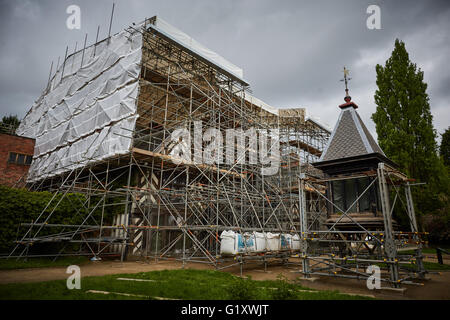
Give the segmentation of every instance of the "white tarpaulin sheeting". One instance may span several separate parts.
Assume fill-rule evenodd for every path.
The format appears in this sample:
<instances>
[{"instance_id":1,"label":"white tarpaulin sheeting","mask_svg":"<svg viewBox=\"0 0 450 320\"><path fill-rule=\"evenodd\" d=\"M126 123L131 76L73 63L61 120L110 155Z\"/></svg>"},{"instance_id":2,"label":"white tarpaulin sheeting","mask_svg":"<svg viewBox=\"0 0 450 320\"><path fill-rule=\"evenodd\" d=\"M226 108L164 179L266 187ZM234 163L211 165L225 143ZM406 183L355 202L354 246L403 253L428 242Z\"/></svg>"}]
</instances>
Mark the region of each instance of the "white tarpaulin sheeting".
<instances>
[{"instance_id":1,"label":"white tarpaulin sheeting","mask_svg":"<svg viewBox=\"0 0 450 320\"><path fill-rule=\"evenodd\" d=\"M185 33L179 30L165 21L158 17L157 16L154 23L151 27L195 53L215 64L221 68L229 72L243 81L243 69L239 68L216 53L201 44Z\"/></svg>"},{"instance_id":2,"label":"white tarpaulin sheeting","mask_svg":"<svg viewBox=\"0 0 450 320\"><path fill-rule=\"evenodd\" d=\"M128 29L111 37L110 41L104 40L95 46L91 46L68 57L65 63L59 67L46 90L34 104L21 123L16 134L36 139L33 162L29 170L28 181L33 181L61 173L115 155L128 153L131 147L131 138L137 116L138 81L142 54L142 36L140 32L130 33Z\"/></svg>"}]
</instances>

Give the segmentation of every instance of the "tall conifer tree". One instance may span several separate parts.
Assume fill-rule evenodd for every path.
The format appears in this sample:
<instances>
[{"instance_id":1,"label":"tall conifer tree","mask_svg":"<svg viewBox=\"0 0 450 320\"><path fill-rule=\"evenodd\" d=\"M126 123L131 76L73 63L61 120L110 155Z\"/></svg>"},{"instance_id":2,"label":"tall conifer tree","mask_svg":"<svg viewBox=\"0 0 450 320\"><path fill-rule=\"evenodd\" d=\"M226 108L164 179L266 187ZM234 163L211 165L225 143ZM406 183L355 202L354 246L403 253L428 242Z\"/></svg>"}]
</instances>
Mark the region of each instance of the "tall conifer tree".
<instances>
[{"instance_id":1,"label":"tall conifer tree","mask_svg":"<svg viewBox=\"0 0 450 320\"><path fill-rule=\"evenodd\" d=\"M375 123L379 143L386 155L400 166L400 170L420 182L426 182L427 186L416 189L416 203L420 213L432 213L444 205L439 199L438 195L441 191L448 192L448 178L447 173L437 152L436 132L433 127L428 94L426 93L427 85L423 80L424 75L423 71L410 61L404 42L397 39L391 56L386 62L385 66L377 65L376 68L378 89L375 94L376 112L372 114L372 118Z\"/></svg>"},{"instance_id":2,"label":"tall conifer tree","mask_svg":"<svg viewBox=\"0 0 450 320\"><path fill-rule=\"evenodd\" d=\"M445 131L442 135L442 139L440 147L440 154L443 159L444 163L447 167L450 167L450 127L445 130Z\"/></svg>"}]
</instances>

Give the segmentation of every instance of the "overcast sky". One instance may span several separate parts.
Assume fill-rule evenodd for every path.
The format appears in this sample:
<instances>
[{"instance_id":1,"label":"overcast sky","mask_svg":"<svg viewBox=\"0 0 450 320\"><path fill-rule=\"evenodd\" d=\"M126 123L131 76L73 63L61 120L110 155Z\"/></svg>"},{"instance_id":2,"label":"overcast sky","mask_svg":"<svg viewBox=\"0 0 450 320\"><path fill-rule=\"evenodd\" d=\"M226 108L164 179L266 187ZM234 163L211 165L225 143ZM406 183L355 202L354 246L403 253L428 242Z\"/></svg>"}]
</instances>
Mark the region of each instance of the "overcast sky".
<instances>
[{"instance_id":1,"label":"overcast sky","mask_svg":"<svg viewBox=\"0 0 450 320\"><path fill-rule=\"evenodd\" d=\"M396 37L403 40L412 60L423 70L428 87L435 128L441 133L450 125L450 1L381 1L373 0L323 1L205 0L201 1L135 0L115 0L116 5L112 30L114 34L134 22L157 15L244 70L244 77L250 84L254 96L277 108L302 107L333 128L340 110L337 105L343 103L344 89L341 79L343 66L351 70L350 93L364 121L376 138L375 127L369 116L375 111L374 95L376 88L375 64L384 64L392 52ZM94 43L97 25L100 25L100 38L107 37L112 1L60 1L0 0L0 116L15 114L22 118L46 86L51 62L64 57L66 44L72 52L77 41L81 47L88 32L88 44ZM68 15L65 10L71 3L81 7L81 30L70 30L65 26ZM367 7L372 4L380 5L381 13L381 30L370 30L366 27Z\"/></svg>"}]
</instances>

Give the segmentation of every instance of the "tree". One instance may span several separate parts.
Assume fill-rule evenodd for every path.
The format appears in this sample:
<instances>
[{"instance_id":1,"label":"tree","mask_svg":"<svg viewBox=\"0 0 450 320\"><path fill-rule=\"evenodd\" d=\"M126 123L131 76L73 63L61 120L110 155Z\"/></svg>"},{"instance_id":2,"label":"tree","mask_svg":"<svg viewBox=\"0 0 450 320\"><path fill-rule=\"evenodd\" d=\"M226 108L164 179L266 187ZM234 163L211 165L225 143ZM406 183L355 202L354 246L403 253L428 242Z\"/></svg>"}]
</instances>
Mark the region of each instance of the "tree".
<instances>
[{"instance_id":1,"label":"tree","mask_svg":"<svg viewBox=\"0 0 450 320\"><path fill-rule=\"evenodd\" d=\"M20 121L16 115L8 115L10 116L5 116L3 117L1 122L0 123L0 133L14 134L16 130L19 126L20 125Z\"/></svg>"},{"instance_id":2,"label":"tree","mask_svg":"<svg viewBox=\"0 0 450 320\"><path fill-rule=\"evenodd\" d=\"M437 152L436 132L433 127L428 94L426 93L427 85L423 80L424 75L423 71L410 61L404 42L396 39L394 49L391 56L386 62L385 66L377 65L376 68L378 88L375 93L376 112L372 114L372 118L376 125L376 129L380 146L389 158L398 164L403 172L418 182L426 182L426 186L413 188L415 200L419 213L426 214L431 212L436 213L445 206L449 188L448 174Z\"/></svg>"},{"instance_id":3,"label":"tree","mask_svg":"<svg viewBox=\"0 0 450 320\"><path fill-rule=\"evenodd\" d=\"M445 130L446 131L442 134L442 138L440 148L440 154L443 159L444 163L446 166L450 166L450 127Z\"/></svg>"}]
</instances>

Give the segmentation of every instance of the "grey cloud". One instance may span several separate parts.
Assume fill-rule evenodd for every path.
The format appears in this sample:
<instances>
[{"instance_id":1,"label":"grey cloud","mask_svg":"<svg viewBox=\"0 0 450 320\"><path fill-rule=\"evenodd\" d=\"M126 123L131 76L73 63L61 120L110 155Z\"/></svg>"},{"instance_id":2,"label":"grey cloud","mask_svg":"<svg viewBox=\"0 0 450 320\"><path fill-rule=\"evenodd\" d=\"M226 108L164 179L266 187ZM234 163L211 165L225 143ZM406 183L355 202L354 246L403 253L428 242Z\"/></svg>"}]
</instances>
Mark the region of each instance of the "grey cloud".
<instances>
[{"instance_id":1,"label":"grey cloud","mask_svg":"<svg viewBox=\"0 0 450 320\"><path fill-rule=\"evenodd\" d=\"M377 1L373 0L321 1L270 1L266 0L228 1L161 1L115 0L116 6L113 28L114 33L147 17L158 15L235 64L243 68L245 79L249 81L254 95L276 107L307 107L308 111L333 126L339 111L337 105L343 102L342 66L348 66L353 79L350 84L351 94L360 107L359 112L371 131L375 132L370 116L375 110L373 96L376 89L375 78L375 65L384 63L392 51L395 38L403 39L413 61L424 70L436 125L439 132L448 126L450 118L447 103L450 98L449 81L450 70L447 61L450 51L450 43L448 33L450 29L450 4L446 1ZM62 59L67 44L72 51L76 42L81 46L87 31L89 44L94 41L97 25L101 25L100 37L104 38L107 32L112 1L60 1L2 0L0 4L0 116L15 112L22 118L46 84L51 61L55 63L59 55ZM82 16L81 30L69 30L65 27L66 9L71 3L81 6ZM367 30L366 25L366 8L371 4L380 4L382 30Z\"/></svg>"}]
</instances>

